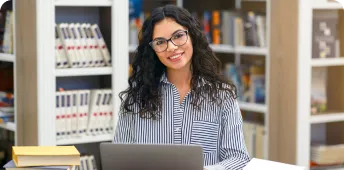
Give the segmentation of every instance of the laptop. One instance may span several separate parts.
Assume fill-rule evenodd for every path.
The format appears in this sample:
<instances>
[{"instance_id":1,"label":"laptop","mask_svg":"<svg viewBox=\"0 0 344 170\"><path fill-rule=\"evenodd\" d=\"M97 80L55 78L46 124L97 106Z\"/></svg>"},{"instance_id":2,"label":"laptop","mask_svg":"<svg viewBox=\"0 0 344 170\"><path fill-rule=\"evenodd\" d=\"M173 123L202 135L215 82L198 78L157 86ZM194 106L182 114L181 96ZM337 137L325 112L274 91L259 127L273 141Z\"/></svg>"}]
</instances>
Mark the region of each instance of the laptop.
<instances>
[{"instance_id":1,"label":"laptop","mask_svg":"<svg viewBox=\"0 0 344 170\"><path fill-rule=\"evenodd\" d=\"M151 144L126 144L104 143L100 143L100 154L101 158L102 170L203 170L204 166L203 161L203 151L201 146L191 145L181 145Z\"/></svg>"}]
</instances>

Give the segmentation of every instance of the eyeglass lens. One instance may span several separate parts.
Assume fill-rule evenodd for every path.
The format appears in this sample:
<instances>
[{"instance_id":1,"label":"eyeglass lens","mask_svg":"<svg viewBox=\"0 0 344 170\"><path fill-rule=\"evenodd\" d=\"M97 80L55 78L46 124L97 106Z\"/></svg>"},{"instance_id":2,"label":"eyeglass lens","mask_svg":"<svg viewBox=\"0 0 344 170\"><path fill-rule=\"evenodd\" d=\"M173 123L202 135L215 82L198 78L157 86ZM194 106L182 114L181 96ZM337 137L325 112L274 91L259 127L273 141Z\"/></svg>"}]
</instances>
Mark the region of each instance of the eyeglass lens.
<instances>
[{"instance_id":1,"label":"eyeglass lens","mask_svg":"<svg viewBox=\"0 0 344 170\"><path fill-rule=\"evenodd\" d=\"M176 33L171 37L171 39L172 43L177 46L180 46L185 44L187 40L187 35L186 31L180 31ZM168 46L168 43L166 39L157 39L152 42L152 46L155 51L157 52L161 52L166 50Z\"/></svg>"}]
</instances>

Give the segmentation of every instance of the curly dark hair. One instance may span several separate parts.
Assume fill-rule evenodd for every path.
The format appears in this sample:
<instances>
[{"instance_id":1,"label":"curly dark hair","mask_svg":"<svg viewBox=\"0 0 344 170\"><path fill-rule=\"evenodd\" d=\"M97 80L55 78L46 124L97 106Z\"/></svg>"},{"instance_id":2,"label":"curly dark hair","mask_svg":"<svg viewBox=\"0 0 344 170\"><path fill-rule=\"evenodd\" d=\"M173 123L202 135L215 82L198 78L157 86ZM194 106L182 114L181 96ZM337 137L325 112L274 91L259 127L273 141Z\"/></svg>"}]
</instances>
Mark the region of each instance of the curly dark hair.
<instances>
[{"instance_id":1,"label":"curly dark hair","mask_svg":"<svg viewBox=\"0 0 344 170\"><path fill-rule=\"evenodd\" d=\"M192 105L197 108L206 94L211 101L221 105L222 100L218 95L219 90L224 90L228 92L232 98L236 98L236 87L229 81L224 79L221 70L221 63L209 46L209 44L204 34L201 29L200 23L185 9L172 5L167 5L165 6L154 9L151 14L145 21L139 35L139 46L137 47L135 56L132 65L132 73L128 79L129 86L126 90L121 92L119 96L122 102L121 109L121 113L135 113L139 112L141 118L151 118L155 119L160 116L159 111L161 108L162 100L160 80L166 69L165 65L161 63L156 54L149 44L152 40L153 31L154 25L165 18L169 18L173 19L179 24L187 28L192 41L193 49L193 54L191 64L192 75L191 84ZM134 109L133 105L139 106L139 110ZM206 82L205 85L199 86L202 82Z\"/></svg>"}]
</instances>

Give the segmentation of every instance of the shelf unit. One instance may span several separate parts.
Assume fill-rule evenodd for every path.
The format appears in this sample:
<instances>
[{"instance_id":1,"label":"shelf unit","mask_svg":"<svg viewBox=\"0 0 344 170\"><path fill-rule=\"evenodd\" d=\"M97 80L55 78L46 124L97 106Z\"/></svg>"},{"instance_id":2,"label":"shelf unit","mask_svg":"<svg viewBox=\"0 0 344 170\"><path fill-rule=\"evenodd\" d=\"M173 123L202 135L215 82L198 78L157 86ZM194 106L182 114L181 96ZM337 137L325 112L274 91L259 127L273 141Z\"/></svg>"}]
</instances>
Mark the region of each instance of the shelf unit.
<instances>
[{"instance_id":1,"label":"shelf unit","mask_svg":"<svg viewBox=\"0 0 344 170\"><path fill-rule=\"evenodd\" d=\"M270 155L272 160L306 167L306 169L310 169L311 153L311 143L314 136L315 125L320 125L326 127L327 131L331 129L340 129L344 127L339 125L344 122L342 102L343 102L342 79L344 62L342 57L343 55L343 18L341 16L339 27L341 44L340 46L341 50L340 58L312 59L312 49L313 15L315 10L340 10L343 17L343 11L339 3L328 0L289 0L287 1L270 1L273 7L272 12L271 27L274 28L271 33L271 65L270 80L270 111L279 114L270 114L270 126L274 128L270 130ZM329 110L340 110L335 112L321 113L315 115L311 115L311 100L312 68L325 67L328 69L327 102ZM344 139L339 137L337 139Z\"/></svg>"},{"instance_id":2,"label":"shelf unit","mask_svg":"<svg viewBox=\"0 0 344 170\"><path fill-rule=\"evenodd\" d=\"M13 86L14 92L13 91L14 101L14 123L9 122L0 124L0 129L5 129L14 132L14 145L15 145L19 144L17 142L18 134L16 133L17 119L17 107L16 109L17 103L17 86L15 77L16 73L16 37L16 32L15 34L16 28L16 24L13 24L13 40L12 38L13 44L13 54L1 53L0 54L0 61L5 62L9 62L13 64L13 71L14 79L13 77L14 83L13 81L14 88ZM13 17L14 23L16 19L16 13L15 15L16 7L15 9L16 0L11 0L12 4Z\"/></svg>"},{"instance_id":3,"label":"shelf unit","mask_svg":"<svg viewBox=\"0 0 344 170\"><path fill-rule=\"evenodd\" d=\"M110 77L109 83L114 97L113 104L113 109L114 117L113 126L116 127L118 109L119 111L120 99L117 97L119 92L123 90L127 87L128 68L128 45L128 40L126 36L128 33L128 0L96 0L75 0L71 1L65 0L35 0L31 1L19 1L16 5L16 12L17 18L16 23L18 30L16 30L17 35L17 70L16 79L18 83L18 107L19 113L17 133L19 145L36 145L40 146L49 145L72 145L94 143L113 140L113 134L100 135L96 136L86 136L79 138L74 138L59 140L56 139L55 105L56 101L55 97L57 85L61 79L71 81L75 79L89 77L93 80L93 77L106 76ZM101 30L106 32L107 43L113 63L111 67L73 68L55 68L55 32L54 24L64 20L68 23L73 22L88 22L93 23L94 18L100 22L106 22L106 24L98 24ZM77 12L84 12L89 10L99 15L107 15L110 19L98 16L84 19L87 21L77 20L84 15ZM61 18L60 13L69 13ZM35 11L34 15L31 11Z\"/></svg>"}]
</instances>

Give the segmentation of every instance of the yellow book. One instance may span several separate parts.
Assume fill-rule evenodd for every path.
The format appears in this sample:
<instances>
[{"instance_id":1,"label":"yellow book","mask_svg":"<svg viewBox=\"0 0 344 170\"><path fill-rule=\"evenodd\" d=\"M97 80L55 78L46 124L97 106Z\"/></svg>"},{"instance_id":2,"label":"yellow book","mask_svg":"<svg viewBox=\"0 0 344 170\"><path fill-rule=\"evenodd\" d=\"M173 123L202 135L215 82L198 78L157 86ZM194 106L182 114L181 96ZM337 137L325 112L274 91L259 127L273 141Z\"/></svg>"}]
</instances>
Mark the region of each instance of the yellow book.
<instances>
[{"instance_id":1,"label":"yellow book","mask_svg":"<svg viewBox=\"0 0 344 170\"><path fill-rule=\"evenodd\" d=\"M77 149L73 146L15 146L13 147L12 148L12 158L17 167L38 166L48 166L69 165L80 165L80 154Z\"/></svg>"}]
</instances>

